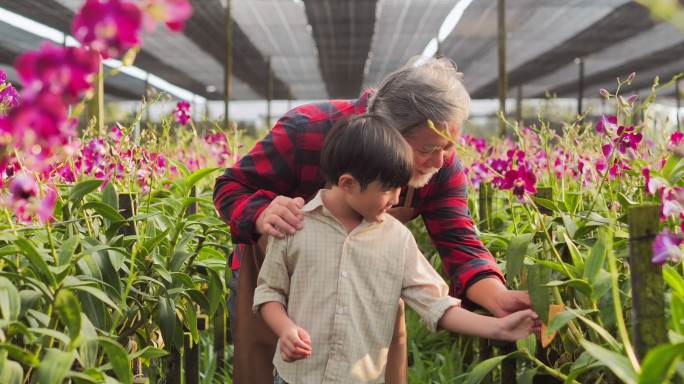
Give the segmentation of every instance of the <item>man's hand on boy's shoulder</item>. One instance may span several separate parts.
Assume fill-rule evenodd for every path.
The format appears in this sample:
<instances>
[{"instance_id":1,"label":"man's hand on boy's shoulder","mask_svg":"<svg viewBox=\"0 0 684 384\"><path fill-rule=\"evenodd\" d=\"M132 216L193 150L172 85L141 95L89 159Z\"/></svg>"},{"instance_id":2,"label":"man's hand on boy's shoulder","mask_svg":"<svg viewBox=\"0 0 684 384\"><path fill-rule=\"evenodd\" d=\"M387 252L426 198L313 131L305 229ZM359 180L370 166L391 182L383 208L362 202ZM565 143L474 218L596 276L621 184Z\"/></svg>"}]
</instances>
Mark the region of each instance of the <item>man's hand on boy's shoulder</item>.
<instances>
[{"instance_id":1,"label":"man's hand on boy's shoulder","mask_svg":"<svg viewBox=\"0 0 684 384\"><path fill-rule=\"evenodd\" d=\"M282 238L287 234L291 235L302 228L303 215L301 211L305 204L305 202L301 197L293 198L281 195L276 197L261 213L257 218L255 222L257 234L274 236L278 238Z\"/></svg>"},{"instance_id":2,"label":"man's hand on boy's shoulder","mask_svg":"<svg viewBox=\"0 0 684 384\"><path fill-rule=\"evenodd\" d=\"M310 356L312 352L311 339L307 331L300 327L295 325L285 330L280 336L280 351L282 359L287 362L292 362L306 358Z\"/></svg>"}]
</instances>

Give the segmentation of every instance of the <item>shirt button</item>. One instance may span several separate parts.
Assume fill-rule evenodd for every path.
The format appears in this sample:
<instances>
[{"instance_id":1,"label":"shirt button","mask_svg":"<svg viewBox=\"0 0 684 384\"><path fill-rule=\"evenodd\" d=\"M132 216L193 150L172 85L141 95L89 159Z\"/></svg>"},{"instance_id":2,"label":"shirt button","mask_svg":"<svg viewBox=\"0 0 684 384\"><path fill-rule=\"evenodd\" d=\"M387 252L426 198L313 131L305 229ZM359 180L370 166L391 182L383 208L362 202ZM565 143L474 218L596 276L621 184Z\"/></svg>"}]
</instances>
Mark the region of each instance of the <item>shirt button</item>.
<instances>
[{"instance_id":1,"label":"shirt button","mask_svg":"<svg viewBox=\"0 0 684 384\"><path fill-rule=\"evenodd\" d=\"M344 314L344 307L338 307L337 313L341 315Z\"/></svg>"},{"instance_id":2,"label":"shirt button","mask_svg":"<svg viewBox=\"0 0 684 384\"><path fill-rule=\"evenodd\" d=\"M342 274L342 277L346 278L348 277L348 273L346 271L342 271L341 276Z\"/></svg>"}]
</instances>

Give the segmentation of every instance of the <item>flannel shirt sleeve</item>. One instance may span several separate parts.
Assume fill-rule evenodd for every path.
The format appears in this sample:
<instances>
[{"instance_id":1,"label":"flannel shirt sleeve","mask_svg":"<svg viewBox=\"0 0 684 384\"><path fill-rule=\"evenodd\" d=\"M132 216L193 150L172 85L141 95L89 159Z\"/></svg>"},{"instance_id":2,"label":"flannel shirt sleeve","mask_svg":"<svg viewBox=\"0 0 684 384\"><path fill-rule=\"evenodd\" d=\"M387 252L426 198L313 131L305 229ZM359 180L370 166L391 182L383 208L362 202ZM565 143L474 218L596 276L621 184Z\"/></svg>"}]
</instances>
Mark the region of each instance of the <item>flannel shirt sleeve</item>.
<instances>
[{"instance_id":1,"label":"flannel shirt sleeve","mask_svg":"<svg viewBox=\"0 0 684 384\"><path fill-rule=\"evenodd\" d=\"M464 298L465 292L469 285L486 275L498 278L505 284L505 279L494 258L481 241L478 236L468 208L467 193L467 180L459 159L454 154L436 176L436 182L425 205L421 212L425 225L433 243L440 255L444 269L451 282L451 292L455 297Z\"/></svg>"},{"instance_id":2,"label":"flannel shirt sleeve","mask_svg":"<svg viewBox=\"0 0 684 384\"><path fill-rule=\"evenodd\" d=\"M278 120L274 127L265 138L255 144L254 148L235 165L227 169L223 175L218 177L214 189L213 198L216 209L223 220L229 225L233 242L237 243L250 244L255 243L259 236L256 232L255 225L256 219L277 195L289 195L298 183L296 143L297 145L297 117L289 114Z\"/></svg>"}]
</instances>

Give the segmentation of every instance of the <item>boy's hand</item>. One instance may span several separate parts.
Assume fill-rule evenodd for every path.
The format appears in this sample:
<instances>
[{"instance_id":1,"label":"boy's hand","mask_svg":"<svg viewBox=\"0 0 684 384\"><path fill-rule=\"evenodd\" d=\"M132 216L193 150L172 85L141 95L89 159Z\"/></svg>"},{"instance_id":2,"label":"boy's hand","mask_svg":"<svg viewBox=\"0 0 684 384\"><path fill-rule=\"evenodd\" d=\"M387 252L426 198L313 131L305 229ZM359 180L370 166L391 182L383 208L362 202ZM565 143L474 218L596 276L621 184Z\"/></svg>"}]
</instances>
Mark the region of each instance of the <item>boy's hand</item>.
<instances>
[{"instance_id":1,"label":"boy's hand","mask_svg":"<svg viewBox=\"0 0 684 384\"><path fill-rule=\"evenodd\" d=\"M305 204L304 200L300 197L295 198L291 198L284 196L277 196L261 213L257 218L255 223L257 232L262 235L270 235L278 238L282 238L287 234L293 235L296 230L302 229L302 223L303 217L301 210Z\"/></svg>"},{"instance_id":2,"label":"boy's hand","mask_svg":"<svg viewBox=\"0 0 684 384\"><path fill-rule=\"evenodd\" d=\"M526 337L533 332L539 332L539 322L538 315L530 309L526 310L518 311L499 319L498 318L500 326L495 334L495 339L510 341L515 341Z\"/></svg>"},{"instance_id":3,"label":"boy's hand","mask_svg":"<svg viewBox=\"0 0 684 384\"><path fill-rule=\"evenodd\" d=\"M302 328L297 326L294 326L289 328L280 335L280 350L282 359L287 362L291 362L306 358L312 353L311 340L307 331Z\"/></svg>"}]
</instances>

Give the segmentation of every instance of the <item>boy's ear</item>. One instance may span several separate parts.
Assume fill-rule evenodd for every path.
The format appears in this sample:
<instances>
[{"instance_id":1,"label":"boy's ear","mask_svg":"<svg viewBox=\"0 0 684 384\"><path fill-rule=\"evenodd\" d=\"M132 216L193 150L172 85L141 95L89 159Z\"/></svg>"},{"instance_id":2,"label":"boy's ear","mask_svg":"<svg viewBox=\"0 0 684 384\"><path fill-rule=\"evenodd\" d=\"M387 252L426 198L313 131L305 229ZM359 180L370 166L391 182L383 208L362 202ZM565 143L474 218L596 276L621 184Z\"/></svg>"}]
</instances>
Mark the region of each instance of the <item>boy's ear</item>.
<instances>
[{"instance_id":1,"label":"boy's ear","mask_svg":"<svg viewBox=\"0 0 684 384\"><path fill-rule=\"evenodd\" d=\"M340 176L338 180L338 187L344 191L350 193L354 191L355 187L358 182L356 180L351 174L345 173Z\"/></svg>"}]
</instances>

